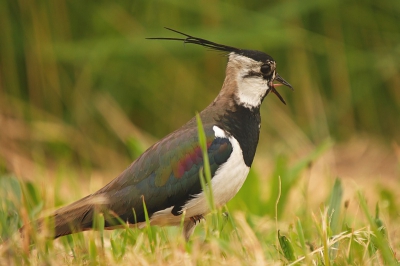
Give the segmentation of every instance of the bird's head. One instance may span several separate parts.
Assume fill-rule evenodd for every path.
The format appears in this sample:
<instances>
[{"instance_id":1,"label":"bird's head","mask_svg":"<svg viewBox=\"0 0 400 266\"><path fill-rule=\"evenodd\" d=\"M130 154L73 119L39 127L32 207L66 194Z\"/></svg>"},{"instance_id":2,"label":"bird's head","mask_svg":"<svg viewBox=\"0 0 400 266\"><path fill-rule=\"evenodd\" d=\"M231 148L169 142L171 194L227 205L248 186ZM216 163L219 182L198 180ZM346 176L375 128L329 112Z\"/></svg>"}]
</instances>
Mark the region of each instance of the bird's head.
<instances>
[{"instance_id":1,"label":"bird's head","mask_svg":"<svg viewBox=\"0 0 400 266\"><path fill-rule=\"evenodd\" d=\"M274 93L284 104L286 104L283 98L277 91L275 87L282 85L288 86L289 88L293 89L291 85L276 73L276 61L269 55L259 51L241 49L216 43L200 38L191 36L187 34L168 28L167 29L185 36L187 38L147 38L150 39L173 40L182 41L188 43L200 45L218 51L226 52L229 58L227 66L227 70L224 89L230 91L235 94L237 103L246 107L251 108L259 107L266 95L270 92ZM276 81L281 84L275 84Z\"/></svg>"}]
</instances>

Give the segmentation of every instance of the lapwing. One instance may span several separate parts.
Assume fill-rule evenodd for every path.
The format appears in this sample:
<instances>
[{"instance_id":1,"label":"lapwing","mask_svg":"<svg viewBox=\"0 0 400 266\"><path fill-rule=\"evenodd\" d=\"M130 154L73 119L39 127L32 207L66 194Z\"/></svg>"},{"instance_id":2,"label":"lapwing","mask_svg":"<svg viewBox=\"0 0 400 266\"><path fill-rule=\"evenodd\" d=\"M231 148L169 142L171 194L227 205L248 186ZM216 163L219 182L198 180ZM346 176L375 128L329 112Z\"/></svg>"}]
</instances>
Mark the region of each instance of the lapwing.
<instances>
[{"instance_id":1,"label":"lapwing","mask_svg":"<svg viewBox=\"0 0 400 266\"><path fill-rule=\"evenodd\" d=\"M203 167L203 157L199 142L197 122L195 116L185 124L150 147L117 177L98 191L55 211L50 218L54 219L54 238L78 232L92 229L95 213L103 213L106 229L117 228L123 222L130 225L144 226L146 219L143 201L145 204L151 225L181 225L182 220L184 237L188 240L196 225L210 210L198 175ZM186 34L172 29L166 28L184 37L178 38L147 38L151 39L180 41L186 44L194 44L225 53L228 58L224 83L218 95L199 115L203 124L211 173L211 183L214 201L217 207L222 206L235 196L245 181L253 161L259 139L261 119L260 114L260 107L265 97L272 92L284 103L286 103L274 87L284 85L294 88L277 73L277 64L271 56L261 51L242 49L220 44Z\"/></svg>"}]
</instances>

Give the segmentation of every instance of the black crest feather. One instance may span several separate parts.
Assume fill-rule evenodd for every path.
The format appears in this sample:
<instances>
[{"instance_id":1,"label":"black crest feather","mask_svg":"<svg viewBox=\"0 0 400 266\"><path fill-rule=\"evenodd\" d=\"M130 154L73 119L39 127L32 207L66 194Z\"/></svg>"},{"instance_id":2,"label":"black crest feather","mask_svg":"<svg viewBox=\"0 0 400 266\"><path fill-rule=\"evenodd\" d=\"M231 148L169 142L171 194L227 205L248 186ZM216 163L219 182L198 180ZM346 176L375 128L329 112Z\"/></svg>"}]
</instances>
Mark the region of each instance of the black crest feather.
<instances>
[{"instance_id":1,"label":"black crest feather","mask_svg":"<svg viewBox=\"0 0 400 266\"><path fill-rule=\"evenodd\" d=\"M220 44L197 37L192 36L170 28L165 27L165 29L178 33L186 37L187 38L177 38L159 37L155 37L147 38L145 39L160 40L166 40L183 41L184 43L188 43L195 44L209 48L213 50L221 51L231 53L231 52L248 57L260 62L273 61L273 58L267 54L259 51L253 50L241 49L230 46Z\"/></svg>"},{"instance_id":2,"label":"black crest feather","mask_svg":"<svg viewBox=\"0 0 400 266\"><path fill-rule=\"evenodd\" d=\"M237 48L212 42L201 38L192 36L173 29L166 27L165 28L165 29L178 33L184 36L186 36L186 38L173 38L157 37L147 38L145 39L162 40L168 40L183 41L184 43L188 43L195 44L210 48L214 50L222 51L227 52L234 52L240 54L242 50Z\"/></svg>"}]
</instances>

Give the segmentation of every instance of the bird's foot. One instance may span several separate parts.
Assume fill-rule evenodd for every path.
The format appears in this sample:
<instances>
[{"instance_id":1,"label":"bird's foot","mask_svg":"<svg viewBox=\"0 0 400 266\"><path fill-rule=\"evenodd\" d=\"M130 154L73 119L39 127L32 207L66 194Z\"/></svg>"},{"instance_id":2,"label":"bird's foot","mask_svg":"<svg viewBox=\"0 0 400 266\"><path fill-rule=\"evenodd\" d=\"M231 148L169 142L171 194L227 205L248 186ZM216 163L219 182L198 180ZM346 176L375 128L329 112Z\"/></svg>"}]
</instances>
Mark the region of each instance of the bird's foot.
<instances>
[{"instance_id":1,"label":"bird's foot","mask_svg":"<svg viewBox=\"0 0 400 266\"><path fill-rule=\"evenodd\" d=\"M190 217L190 220L196 225L198 221L199 224L201 220L204 219L205 219L203 215L197 215Z\"/></svg>"}]
</instances>

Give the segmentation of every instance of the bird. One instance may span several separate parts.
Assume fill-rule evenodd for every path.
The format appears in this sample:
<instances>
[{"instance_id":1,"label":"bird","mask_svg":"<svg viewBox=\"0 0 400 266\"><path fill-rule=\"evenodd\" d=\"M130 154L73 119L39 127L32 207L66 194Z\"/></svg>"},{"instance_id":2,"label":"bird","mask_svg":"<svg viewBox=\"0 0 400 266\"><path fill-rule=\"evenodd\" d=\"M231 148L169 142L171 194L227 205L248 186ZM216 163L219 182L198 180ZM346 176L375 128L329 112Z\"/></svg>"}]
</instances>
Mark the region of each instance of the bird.
<instances>
[{"instance_id":1,"label":"bird","mask_svg":"<svg viewBox=\"0 0 400 266\"><path fill-rule=\"evenodd\" d=\"M122 222L131 226L145 227L147 216L151 225L166 226L179 226L183 223L183 236L188 241L196 226L210 210L200 179L200 172L204 166L203 154L199 142L197 122L195 116L185 124L150 147L134 161L118 176L101 189L77 201L56 210L48 218L53 219L54 229L51 237L55 238L92 229L95 213L103 213L105 229L112 229L120 227ZM206 184L211 187L216 208L221 207L234 197L245 182L254 159L259 139L261 122L260 107L265 97L272 91L285 105L286 103L275 87L285 85L293 90L292 86L277 73L277 64L271 56L261 51L235 48L190 35L170 28L166 29L180 35L179 37L154 37L146 39L175 41L202 46L212 50L224 53L228 57L226 69L225 79L218 95L199 115L204 130L212 182ZM45 221L43 217L36 222L40 225Z\"/></svg>"}]
</instances>

